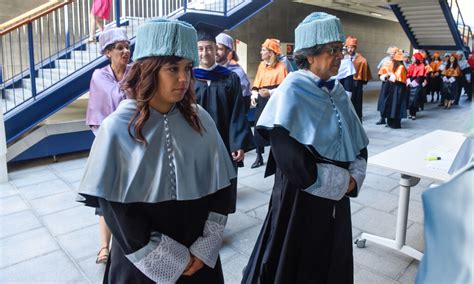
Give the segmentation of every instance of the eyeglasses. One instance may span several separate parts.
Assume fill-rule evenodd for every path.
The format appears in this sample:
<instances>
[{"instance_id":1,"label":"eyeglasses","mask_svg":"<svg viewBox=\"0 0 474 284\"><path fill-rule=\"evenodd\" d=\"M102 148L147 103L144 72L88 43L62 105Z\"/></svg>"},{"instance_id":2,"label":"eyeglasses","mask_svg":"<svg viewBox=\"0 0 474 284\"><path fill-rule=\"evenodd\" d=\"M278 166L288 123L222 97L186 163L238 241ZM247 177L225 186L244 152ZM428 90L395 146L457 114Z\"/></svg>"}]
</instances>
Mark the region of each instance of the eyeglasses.
<instances>
[{"instance_id":1,"label":"eyeglasses","mask_svg":"<svg viewBox=\"0 0 474 284\"><path fill-rule=\"evenodd\" d=\"M344 49L343 47L329 47L325 50L332 56L333 56L337 55L342 54L342 53Z\"/></svg>"}]
</instances>

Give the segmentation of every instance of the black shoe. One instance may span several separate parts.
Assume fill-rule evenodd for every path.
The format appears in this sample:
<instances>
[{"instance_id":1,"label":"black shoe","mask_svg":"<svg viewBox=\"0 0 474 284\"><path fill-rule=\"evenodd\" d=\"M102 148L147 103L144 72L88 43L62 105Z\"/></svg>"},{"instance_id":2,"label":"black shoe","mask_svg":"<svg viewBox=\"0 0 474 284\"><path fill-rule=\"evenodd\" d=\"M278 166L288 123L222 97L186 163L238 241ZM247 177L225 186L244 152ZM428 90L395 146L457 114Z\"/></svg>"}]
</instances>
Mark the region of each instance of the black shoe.
<instances>
[{"instance_id":1,"label":"black shoe","mask_svg":"<svg viewBox=\"0 0 474 284\"><path fill-rule=\"evenodd\" d=\"M380 120L376 122L376 125L379 125L386 124L386 122L384 118L381 118Z\"/></svg>"},{"instance_id":2,"label":"black shoe","mask_svg":"<svg viewBox=\"0 0 474 284\"><path fill-rule=\"evenodd\" d=\"M257 157L253 164L252 163L251 168L257 168L263 165L264 164L262 155L258 154L257 153Z\"/></svg>"}]
</instances>

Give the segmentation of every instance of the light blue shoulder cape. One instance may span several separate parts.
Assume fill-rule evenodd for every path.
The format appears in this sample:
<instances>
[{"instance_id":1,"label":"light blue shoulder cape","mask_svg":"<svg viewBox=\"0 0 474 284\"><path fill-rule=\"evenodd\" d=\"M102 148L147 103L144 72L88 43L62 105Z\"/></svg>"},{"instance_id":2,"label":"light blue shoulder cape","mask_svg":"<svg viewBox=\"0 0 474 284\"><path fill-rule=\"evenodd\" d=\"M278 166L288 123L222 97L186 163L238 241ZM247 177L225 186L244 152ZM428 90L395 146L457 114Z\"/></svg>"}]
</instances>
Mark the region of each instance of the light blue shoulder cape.
<instances>
[{"instance_id":1,"label":"light blue shoulder cape","mask_svg":"<svg viewBox=\"0 0 474 284\"><path fill-rule=\"evenodd\" d=\"M313 146L318 153L326 158L338 161L354 161L361 150L367 146L369 141L367 136L343 87L337 81L331 93L317 86L317 81L304 70L299 70L288 75L271 97L257 123L257 128L271 129L279 125L289 131L289 135L302 144Z\"/></svg>"},{"instance_id":2,"label":"light blue shoulder cape","mask_svg":"<svg viewBox=\"0 0 474 284\"><path fill-rule=\"evenodd\" d=\"M213 193L230 185L230 180L236 177L236 173L228 152L217 130L214 122L207 112L200 106L196 106L198 115L205 130L200 134L191 127L177 108L173 108L168 114L164 115L150 108L150 116L142 131L148 143L146 146L135 141L128 133L128 124L136 108L136 100L123 100L117 110L105 119L93 144L82 181L79 187L79 201L88 202L81 197L100 197L109 201L125 203L138 202L155 203L170 200L191 200L200 198ZM168 148L166 139L167 132L171 143ZM166 125L165 120L167 120L168 130L165 129ZM169 156L172 152L172 164Z\"/></svg>"}]
</instances>

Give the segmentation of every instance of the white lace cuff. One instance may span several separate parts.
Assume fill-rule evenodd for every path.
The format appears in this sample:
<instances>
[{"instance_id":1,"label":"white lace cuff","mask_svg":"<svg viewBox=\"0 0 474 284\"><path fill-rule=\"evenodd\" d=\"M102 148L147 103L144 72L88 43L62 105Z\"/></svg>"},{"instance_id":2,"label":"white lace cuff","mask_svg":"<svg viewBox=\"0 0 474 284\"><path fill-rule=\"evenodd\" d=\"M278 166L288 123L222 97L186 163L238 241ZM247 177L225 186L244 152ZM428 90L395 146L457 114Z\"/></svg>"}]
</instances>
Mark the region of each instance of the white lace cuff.
<instances>
[{"instance_id":1,"label":"white lace cuff","mask_svg":"<svg viewBox=\"0 0 474 284\"><path fill-rule=\"evenodd\" d=\"M349 172L356 182L357 186L357 191L356 195L357 195L361 188L366 175L367 165L367 161L363 158L358 156L355 161L351 162L349 166Z\"/></svg>"},{"instance_id":2,"label":"white lace cuff","mask_svg":"<svg viewBox=\"0 0 474 284\"><path fill-rule=\"evenodd\" d=\"M210 212L208 219L205 224L203 232L203 236L198 238L190 247L190 252L204 262L208 267L214 268L218 258L221 245L226 222L228 217L214 212Z\"/></svg>"},{"instance_id":3,"label":"white lace cuff","mask_svg":"<svg viewBox=\"0 0 474 284\"><path fill-rule=\"evenodd\" d=\"M305 191L313 195L324 198L334 200L339 200L343 198L346 193L348 189L350 179L350 175L348 171L340 167L331 164L319 163L317 165L317 181L312 185L304 190Z\"/></svg>"},{"instance_id":4,"label":"white lace cuff","mask_svg":"<svg viewBox=\"0 0 474 284\"><path fill-rule=\"evenodd\" d=\"M137 268L149 278L157 283L175 283L181 275L190 261L190 254L188 248L169 237L163 234L156 232L152 232L149 243L137 251L126 256Z\"/></svg>"}]
</instances>

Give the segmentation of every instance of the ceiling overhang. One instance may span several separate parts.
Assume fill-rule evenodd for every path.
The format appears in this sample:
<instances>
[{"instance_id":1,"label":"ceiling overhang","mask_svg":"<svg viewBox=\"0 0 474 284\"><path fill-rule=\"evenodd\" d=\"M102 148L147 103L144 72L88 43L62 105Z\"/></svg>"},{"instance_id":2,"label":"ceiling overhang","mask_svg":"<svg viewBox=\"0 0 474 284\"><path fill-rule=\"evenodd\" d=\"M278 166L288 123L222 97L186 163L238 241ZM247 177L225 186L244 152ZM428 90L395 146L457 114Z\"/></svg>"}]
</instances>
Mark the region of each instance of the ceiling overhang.
<instances>
[{"instance_id":1,"label":"ceiling overhang","mask_svg":"<svg viewBox=\"0 0 474 284\"><path fill-rule=\"evenodd\" d=\"M380 19L393 21L398 23L398 21L394 14L389 6L389 3L394 4L392 3L396 1L384 0L294 0L294 2L317 6L361 15Z\"/></svg>"}]
</instances>

